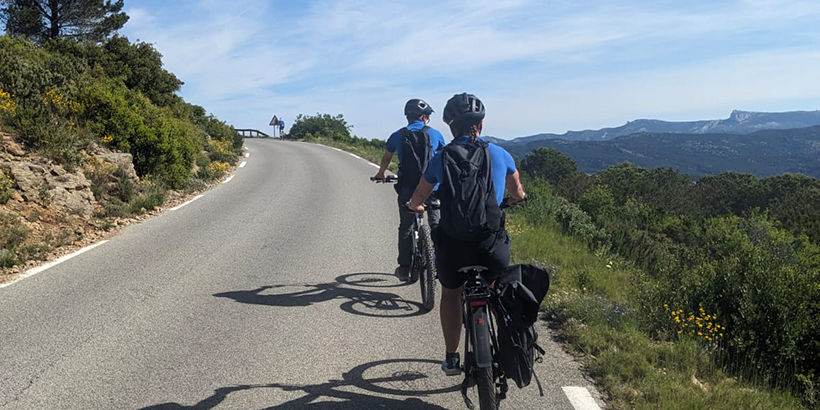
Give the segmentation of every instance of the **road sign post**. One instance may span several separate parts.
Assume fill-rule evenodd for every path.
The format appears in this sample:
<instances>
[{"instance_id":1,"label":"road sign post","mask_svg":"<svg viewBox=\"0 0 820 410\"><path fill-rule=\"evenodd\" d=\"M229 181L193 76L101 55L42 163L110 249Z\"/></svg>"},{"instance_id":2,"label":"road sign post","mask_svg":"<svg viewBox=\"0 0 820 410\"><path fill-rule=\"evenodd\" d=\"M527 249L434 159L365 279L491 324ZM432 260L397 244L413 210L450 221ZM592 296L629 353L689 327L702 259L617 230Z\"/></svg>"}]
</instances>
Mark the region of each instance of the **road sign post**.
<instances>
[{"instance_id":1,"label":"road sign post","mask_svg":"<svg viewBox=\"0 0 820 410\"><path fill-rule=\"evenodd\" d=\"M272 128L272 134L275 139L276 137L276 129L280 122L280 121L276 115L274 115L269 124Z\"/></svg>"}]
</instances>

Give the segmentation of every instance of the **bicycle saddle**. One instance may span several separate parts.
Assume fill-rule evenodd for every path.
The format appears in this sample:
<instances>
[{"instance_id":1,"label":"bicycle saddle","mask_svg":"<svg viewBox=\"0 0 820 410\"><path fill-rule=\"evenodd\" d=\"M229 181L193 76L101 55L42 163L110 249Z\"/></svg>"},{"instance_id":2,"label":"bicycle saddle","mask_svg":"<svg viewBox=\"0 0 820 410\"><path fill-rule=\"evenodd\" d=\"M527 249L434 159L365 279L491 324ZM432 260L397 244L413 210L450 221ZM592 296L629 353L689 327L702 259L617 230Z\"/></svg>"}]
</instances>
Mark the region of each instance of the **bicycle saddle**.
<instances>
[{"instance_id":1,"label":"bicycle saddle","mask_svg":"<svg viewBox=\"0 0 820 410\"><path fill-rule=\"evenodd\" d=\"M473 273L478 274L482 274L490 269L486 268L488 267L480 266L466 266L468 267L463 267L458 270L459 273L465 274L469 274Z\"/></svg>"}]
</instances>

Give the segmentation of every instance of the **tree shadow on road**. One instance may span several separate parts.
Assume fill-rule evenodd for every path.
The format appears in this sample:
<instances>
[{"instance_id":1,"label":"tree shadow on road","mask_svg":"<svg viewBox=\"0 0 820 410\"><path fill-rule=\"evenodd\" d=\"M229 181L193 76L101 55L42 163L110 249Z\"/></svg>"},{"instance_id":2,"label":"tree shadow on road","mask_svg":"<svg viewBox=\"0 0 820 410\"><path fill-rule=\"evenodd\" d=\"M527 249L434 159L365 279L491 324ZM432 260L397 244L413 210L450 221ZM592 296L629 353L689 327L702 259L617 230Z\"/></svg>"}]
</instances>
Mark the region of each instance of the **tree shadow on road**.
<instances>
[{"instance_id":1,"label":"tree shadow on road","mask_svg":"<svg viewBox=\"0 0 820 410\"><path fill-rule=\"evenodd\" d=\"M283 391L301 391L305 393L302 397L258 410L279 410L302 409L325 410L360 409L435 410L443 410L443 407L425 402L418 397L426 397L458 391L459 385L429 387L429 369L437 370L438 361L418 359L396 359L379 361L363 364L343 374L341 380L331 380L326 383L311 385L290 385L275 383L226 387L215 390L214 394L190 406L174 403L166 403L145 407L138 410L213 410L222 403L233 393L256 389L279 389ZM365 372L369 373L381 366L388 366L387 374L365 379ZM395 398L371 395L364 391L405 397ZM403 370L390 372L390 367L398 367ZM427 371L420 369L426 365ZM419 388L419 384L428 386Z\"/></svg>"},{"instance_id":2,"label":"tree shadow on road","mask_svg":"<svg viewBox=\"0 0 820 410\"><path fill-rule=\"evenodd\" d=\"M394 277L388 274L359 273L339 276L334 283L294 285L278 285L262 286L256 289L218 293L212 296L232 299L240 303L269 306L284 307L305 307L338 299L344 301L340 306L342 310L349 313L363 316L393 318L417 316L426 313L419 302L406 300L397 294L375 290L379 288L399 287L384 279L385 276ZM278 289L300 289L287 293L275 293Z\"/></svg>"}]
</instances>

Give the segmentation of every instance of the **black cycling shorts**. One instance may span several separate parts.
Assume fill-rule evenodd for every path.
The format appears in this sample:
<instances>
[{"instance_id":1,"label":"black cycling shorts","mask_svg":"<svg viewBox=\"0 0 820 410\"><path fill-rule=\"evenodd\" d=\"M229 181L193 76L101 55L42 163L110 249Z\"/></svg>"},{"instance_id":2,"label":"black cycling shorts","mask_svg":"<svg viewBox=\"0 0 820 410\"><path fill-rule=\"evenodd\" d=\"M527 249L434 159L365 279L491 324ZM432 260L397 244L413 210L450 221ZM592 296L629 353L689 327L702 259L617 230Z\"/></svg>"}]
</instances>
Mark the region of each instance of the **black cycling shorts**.
<instances>
[{"instance_id":1,"label":"black cycling shorts","mask_svg":"<svg viewBox=\"0 0 820 410\"><path fill-rule=\"evenodd\" d=\"M466 242L450 237L439 228L438 237L438 245L436 255L436 264L440 283L447 289L459 289L466 281L468 276L458 273L459 269L469 266L483 266L489 269L483 276L489 282L498 278L509 263L510 255L510 239L505 229L481 242Z\"/></svg>"}]
</instances>

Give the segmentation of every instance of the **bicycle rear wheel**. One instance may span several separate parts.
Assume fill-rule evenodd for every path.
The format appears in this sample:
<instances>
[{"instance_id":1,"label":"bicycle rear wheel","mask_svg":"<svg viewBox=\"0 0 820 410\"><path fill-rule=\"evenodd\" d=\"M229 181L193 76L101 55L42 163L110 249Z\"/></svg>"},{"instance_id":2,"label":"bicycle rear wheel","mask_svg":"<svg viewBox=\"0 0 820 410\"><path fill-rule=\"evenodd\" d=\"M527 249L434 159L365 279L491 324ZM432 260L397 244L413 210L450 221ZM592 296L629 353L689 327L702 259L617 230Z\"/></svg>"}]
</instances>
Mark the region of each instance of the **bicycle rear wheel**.
<instances>
[{"instance_id":1,"label":"bicycle rear wheel","mask_svg":"<svg viewBox=\"0 0 820 410\"><path fill-rule=\"evenodd\" d=\"M495 383L493 377L493 370L491 366L487 368L475 368L475 375L478 392L480 410L497 410L499 406L499 402Z\"/></svg>"},{"instance_id":2,"label":"bicycle rear wheel","mask_svg":"<svg viewBox=\"0 0 820 410\"><path fill-rule=\"evenodd\" d=\"M421 250L424 269L420 272L419 279L421 294L423 308L427 311L432 310L435 305L436 287L436 278L437 274L435 260L435 252L433 243L431 237L430 229L429 225L421 225L419 232L419 246Z\"/></svg>"},{"instance_id":3,"label":"bicycle rear wheel","mask_svg":"<svg viewBox=\"0 0 820 410\"><path fill-rule=\"evenodd\" d=\"M496 410L499 404L499 400L494 378L492 361L493 363L489 316L485 306L476 308L470 316L473 322L469 330L473 332L471 339L473 346L474 359L476 366L474 367L473 374L478 392L480 409L483 410Z\"/></svg>"}]
</instances>

